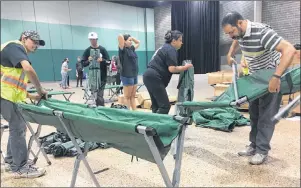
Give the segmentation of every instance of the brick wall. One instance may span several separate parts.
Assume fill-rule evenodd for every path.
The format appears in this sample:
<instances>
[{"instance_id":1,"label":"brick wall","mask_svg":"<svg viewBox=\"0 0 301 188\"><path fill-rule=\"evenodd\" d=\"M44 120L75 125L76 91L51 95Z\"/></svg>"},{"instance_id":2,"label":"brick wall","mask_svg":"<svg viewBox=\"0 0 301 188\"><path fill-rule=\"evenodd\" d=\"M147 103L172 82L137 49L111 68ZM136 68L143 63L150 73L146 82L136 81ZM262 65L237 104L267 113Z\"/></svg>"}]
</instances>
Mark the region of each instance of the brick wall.
<instances>
[{"instance_id":1,"label":"brick wall","mask_svg":"<svg viewBox=\"0 0 301 188\"><path fill-rule=\"evenodd\" d=\"M156 50L164 44L164 37L166 32L171 29L171 4L168 4L168 5L157 7L154 8L154 13L155 31L155 48Z\"/></svg>"},{"instance_id":2,"label":"brick wall","mask_svg":"<svg viewBox=\"0 0 301 188\"><path fill-rule=\"evenodd\" d=\"M254 2L252 1L220 1L220 43L221 45L228 44L232 43L232 39L225 35L222 29L221 24L223 17L228 13L232 11L236 11L241 14L244 18L253 21L254 15Z\"/></svg>"},{"instance_id":3,"label":"brick wall","mask_svg":"<svg viewBox=\"0 0 301 188\"><path fill-rule=\"evenodd\" d=\"M262 6L263 9L262 14L262 22L268 24L281 36L285 39L294 44L296 43L300 43L300 1L263 1Z\"/></svg>"}]
</instances>

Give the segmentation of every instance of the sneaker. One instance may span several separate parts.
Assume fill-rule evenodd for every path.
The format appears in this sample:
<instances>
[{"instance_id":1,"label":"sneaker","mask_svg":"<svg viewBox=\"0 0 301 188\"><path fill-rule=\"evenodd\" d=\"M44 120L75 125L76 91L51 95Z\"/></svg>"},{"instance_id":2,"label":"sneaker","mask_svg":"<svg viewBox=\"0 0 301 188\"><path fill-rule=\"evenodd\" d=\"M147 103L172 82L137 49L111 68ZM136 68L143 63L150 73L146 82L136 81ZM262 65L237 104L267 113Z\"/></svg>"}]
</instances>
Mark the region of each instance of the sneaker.
<instances>
[{"instance_id":1,"label":"sneaker","mask_svg":"<svg viewBox=\"0 0 301 188\"><path fill-rule=\"evenodd\" d=\"M7 172L12 172L11 165L8 163L4 163L4 171ZM34 164L33 160L29 159L28 158L27 165L31 166L35 165ZM2 167L1 169L1 173L3 171Z\"/></svg>"},{"instance_id":2,"label":"sneaker","mask_svg":"<svg viewBox=\"0 0 301 188\"><path fill-rule=\"evenodd\" d=\"M42 168L38 168L33 166L27 165L25 165L25 166L16 172L15 171L13 175L15 179L24 178L36 178L42 176L46 173L46 170Z\"/></svg>"},{"instance_id":3,"label":"sneaker","mask_svg":"<svg viewBox=\"0 0 301 188\"><path fill-rule=\"evenodd\" d=\"M257 153L250 159L249 163L253 165L259 165L263 163L265 161L266 161L268 155L266 155Z\"/></svg>"},{"instance_id":4,"label":"sneaker","mask_svg":"<svg viewBox=\"0 0 301 188\"><path fill-rule=\"evenodd\" d=\"M239 156L250 156L255 155L255 152L257 150L249 145L247 146L246 146L245 150L243 150L239 152L238 153Z\"/></svg>"}]
</instances>

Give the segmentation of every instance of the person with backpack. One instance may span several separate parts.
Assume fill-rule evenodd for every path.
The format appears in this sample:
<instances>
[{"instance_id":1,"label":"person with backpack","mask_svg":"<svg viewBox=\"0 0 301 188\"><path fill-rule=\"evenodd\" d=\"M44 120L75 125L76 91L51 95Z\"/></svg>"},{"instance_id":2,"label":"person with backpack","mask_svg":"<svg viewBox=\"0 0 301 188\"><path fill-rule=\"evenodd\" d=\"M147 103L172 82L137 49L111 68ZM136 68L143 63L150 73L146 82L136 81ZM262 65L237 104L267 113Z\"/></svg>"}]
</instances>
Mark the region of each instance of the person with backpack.
<instances>
[{"instance_id":1,"label":"person with backpack","mask_svg":"<svg viewBox=\"0 0 301 188\"><path fill-rule=\"evenodd\" d=\"M81 60L81 58L79 55L77 58L76 68L77 76L77 84L76 86L77 88L80 81L80 87L83 87L82 83L83 77L83 68Z\"/></svg>"}]
</instances>

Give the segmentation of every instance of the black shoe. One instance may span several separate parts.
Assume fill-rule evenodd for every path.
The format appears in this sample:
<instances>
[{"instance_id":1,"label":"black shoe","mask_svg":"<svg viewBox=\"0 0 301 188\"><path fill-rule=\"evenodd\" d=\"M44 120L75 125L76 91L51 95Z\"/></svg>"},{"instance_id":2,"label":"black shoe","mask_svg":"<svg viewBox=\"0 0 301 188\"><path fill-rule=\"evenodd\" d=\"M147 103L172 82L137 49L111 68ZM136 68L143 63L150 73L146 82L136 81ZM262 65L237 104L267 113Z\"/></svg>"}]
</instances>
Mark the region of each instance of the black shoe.
<instances>
[{"instance_id":1,"label":"black shoe","mask_svg":"<svg viewBox=\"0 0 301 188\"><path fill-rule=\"evenodd\" d=\"M85 87L81 85L80 87Z\"/></svg>"}]
</instances>

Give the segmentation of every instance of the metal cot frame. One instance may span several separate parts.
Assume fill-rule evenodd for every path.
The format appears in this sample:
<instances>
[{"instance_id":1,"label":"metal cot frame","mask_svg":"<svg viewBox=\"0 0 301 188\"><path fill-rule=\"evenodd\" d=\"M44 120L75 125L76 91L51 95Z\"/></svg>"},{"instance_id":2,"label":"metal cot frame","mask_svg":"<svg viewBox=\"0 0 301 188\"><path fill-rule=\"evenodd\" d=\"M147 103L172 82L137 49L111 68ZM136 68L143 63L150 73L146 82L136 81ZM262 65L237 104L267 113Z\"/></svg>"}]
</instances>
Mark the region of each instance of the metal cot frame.
<instances>
[{"instance_id":1,"label":"metal cot frame","mask_svg":"<svg viewBox=\"0 0 301 188\"><path fill-rule=\"evenodd\" d=\"M178 136L175 138L176 142L176 152L174 155L175 163L175 167L173 171L173 176L171 180L164 165L163 161L160 156L160 153L154 140L154 136L157 134L155 129L141 125L137 126L137 132L143 135L147 144L148 144L150 150L158 167L162 177L167 188L168 187L179 187L182 156L183 150L184 140L186 127L189 125L190 119L186 117L174 116L177 121L181 122L181 124ZM76 149L78 154L74 163L74 168L72 173L72 177L70 187L74 187L75 185L79 168L80 163L82 160L84 164L88 171L90 176L96 187L101 187L95 176L86 158L88 150L88 143L90 142L85 142L84 151L83 153L76 141L75 137L63 120L64 119L62 111L54 111L54 114L61 124L62 127L66 132L70 138ZM36 155L30 150L28 150L35 156L34 162L36 162L38 158L39 153L42 152L49 166L51 163L48 158L37 137L39 132L41 131L41 125L39 125L36 134L33 130L28 122L26 120L26 124L32 134L31 139L32 140L29 144L29 149L30 149L33 141L34 139L38 145L39 149ZM22 112L20 113L23 114L22 109L18 109Z\"/></svg>"}]
</instances>

